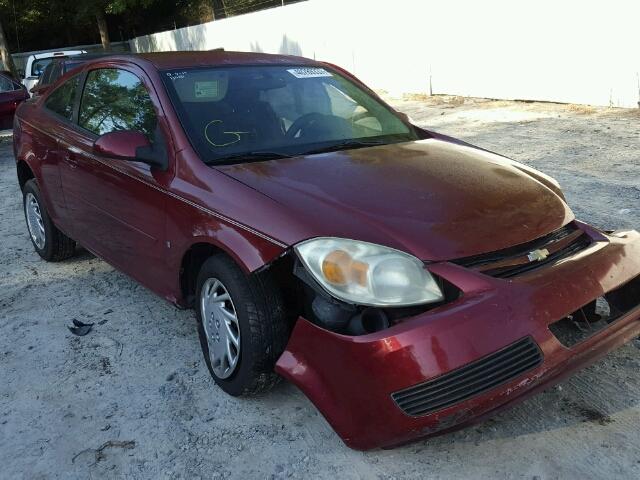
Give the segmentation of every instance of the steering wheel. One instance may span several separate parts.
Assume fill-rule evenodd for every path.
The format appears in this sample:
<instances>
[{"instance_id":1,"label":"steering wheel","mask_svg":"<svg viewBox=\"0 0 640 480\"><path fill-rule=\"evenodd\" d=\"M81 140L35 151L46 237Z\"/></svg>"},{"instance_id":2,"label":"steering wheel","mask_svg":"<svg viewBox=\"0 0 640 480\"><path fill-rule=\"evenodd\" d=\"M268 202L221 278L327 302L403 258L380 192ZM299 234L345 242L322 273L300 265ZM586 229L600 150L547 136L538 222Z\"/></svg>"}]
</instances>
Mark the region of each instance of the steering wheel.
<instances>
[{"instance_id":1,"label":"steering wheel","mask_svg":"<svg viewBox=\"0 0 640 480\"><path fill-rule=\"evenodd\" d=\"M315 123L322 120L327 116L316 112L312 112L304 115L295 120L291 125L285 134L285 138L290 140L295 138L298 133L300 133Z\"/></svg>"}]
</instances>

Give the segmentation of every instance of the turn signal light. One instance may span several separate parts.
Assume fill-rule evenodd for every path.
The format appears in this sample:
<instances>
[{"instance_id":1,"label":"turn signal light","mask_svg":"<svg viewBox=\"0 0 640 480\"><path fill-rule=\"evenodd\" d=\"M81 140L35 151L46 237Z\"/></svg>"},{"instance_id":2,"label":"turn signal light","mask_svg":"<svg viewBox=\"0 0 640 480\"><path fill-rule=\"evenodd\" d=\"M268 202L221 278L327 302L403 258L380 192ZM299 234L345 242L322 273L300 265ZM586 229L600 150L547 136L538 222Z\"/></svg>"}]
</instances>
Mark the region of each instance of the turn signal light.
<instances>
[{"instance_id":1,"label":"turn signal light","mask_svg":"<svg viewBox=\"0 0 640 480\"><path fill-rule=\"evenodd\" d=\"M368 265L362 262L356 261L345 250L334 250L326 256L322 263L322 272L326 280L332 284L337 285L345 285L352 282L360 285L365 286L367 279Z\"/></svg>"}]
</instances>

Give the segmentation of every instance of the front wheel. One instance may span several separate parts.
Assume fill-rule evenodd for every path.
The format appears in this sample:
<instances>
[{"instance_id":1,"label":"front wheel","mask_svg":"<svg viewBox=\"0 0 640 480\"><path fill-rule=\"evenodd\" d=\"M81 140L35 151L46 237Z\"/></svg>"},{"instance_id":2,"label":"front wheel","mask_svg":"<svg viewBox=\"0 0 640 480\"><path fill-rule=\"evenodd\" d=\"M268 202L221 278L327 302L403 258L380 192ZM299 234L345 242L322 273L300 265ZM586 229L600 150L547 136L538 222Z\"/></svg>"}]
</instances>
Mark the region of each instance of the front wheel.
<instances>
[{"instance_id":1,"label":"front wheel","mask_svg":"<svg viewBox=\"0 0 640 480\"><path fill-rule=\"evenodd\" d=\"M26 222L32 243L37 253L46 261L60 261L73 256L75 249L75 242L60 231L53 223L42 201L41 193L35 180L32 179L26 182L23 191L23 204Z\"/></svg>"},{"instance_id":2,"label":"front wheel","mask_svg":"<svg viewBox=\"0 0 640 480\"><path fill-rule=\"evenodd\" d=\"M285 348L289 330L281 295L274 281L264 276L252 275L248 276L227 256L220 254L208 259L203 265L197 279L197 303L196 308L200 341L206 364L214 380L226 393L235 396L256 394L269 389L277 383L279 378L273 370L276 361Z\"/></svg>"}]
</instances>

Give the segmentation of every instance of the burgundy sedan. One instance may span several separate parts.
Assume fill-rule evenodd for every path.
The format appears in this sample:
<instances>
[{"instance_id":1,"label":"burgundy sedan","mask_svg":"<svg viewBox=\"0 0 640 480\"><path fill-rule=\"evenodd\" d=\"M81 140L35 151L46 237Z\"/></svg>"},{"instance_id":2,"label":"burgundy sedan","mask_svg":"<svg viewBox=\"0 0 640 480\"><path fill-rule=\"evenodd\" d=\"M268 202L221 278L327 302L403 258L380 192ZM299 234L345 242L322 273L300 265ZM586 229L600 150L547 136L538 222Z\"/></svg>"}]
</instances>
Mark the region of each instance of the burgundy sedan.
<instances>
[{"instance_id":1,"label":"burgundy sedan","mask_svg":"<svg viewBox=\"0 0 640 480\"><path fill-rule=\"evenodd\" d=\"M25 87L18 82L7 72L0 72L0 129L11 129L13 124L14 114L19 104L28 99L29 95Z\"/></svg>"},{"instance_id":2,"label":"burgundy sedan","mask_svg":"<svg viewBox=\"0 0 640 480\"><path fill-rule=\"evenodd\" d=\"M36 251L48 262L72 257L77 242L178 307L194 307L205 361L219 388L232 395L256 394L274 385L282 375L300 388L351 448L387 447L466 425L562 380L640 333L640 234L635 231L603 231L576 220L555 180L520 163L412 124L353 76L333 65L297 57L217 51L115 56L93 60L64 75L42 96L19 107L14 134L15 155L29 233Z\"/></svg>"}]
</instances>

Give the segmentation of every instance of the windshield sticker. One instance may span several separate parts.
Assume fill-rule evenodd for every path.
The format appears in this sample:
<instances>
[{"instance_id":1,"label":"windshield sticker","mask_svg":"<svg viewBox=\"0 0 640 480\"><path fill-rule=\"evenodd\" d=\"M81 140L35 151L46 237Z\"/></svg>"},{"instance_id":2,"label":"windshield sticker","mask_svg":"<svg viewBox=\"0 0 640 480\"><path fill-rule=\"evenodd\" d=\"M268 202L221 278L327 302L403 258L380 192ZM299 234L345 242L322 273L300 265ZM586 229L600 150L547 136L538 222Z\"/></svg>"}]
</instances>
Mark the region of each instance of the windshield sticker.
<instances>
[{"instance_id":1,"label":"windshield sticker","mask_svg":"<svg viewBox=\"0 0 640 480\"><path fill-rule=\"evenodd\" d=\"M331 77L334 75L322 68L296 68L286 70L295 77L300 79L305 78Z\"/></svg>"},{"instance_id":2,"label":"windshield sticker","mask_svg":"<svg viewBox=\"0 0 640 480\"><path fill-rule=\"evenodd\" d=\"M195 98L217 98L219 95L219 82L215 81L195 81Z\"/></svg>"},{"instance_id":3,"label":"windshield sticker","mask_svg":"<svg viewBox=\"0 0 640 480\"><path fill-rule=\"evenodd\" d=\"M174 81L176 80L183 79L185 78L187 73L186 71L181 71L183 72L169 72L165 74L170 78L170 79Z\"/></svg>"}]
</instances>

